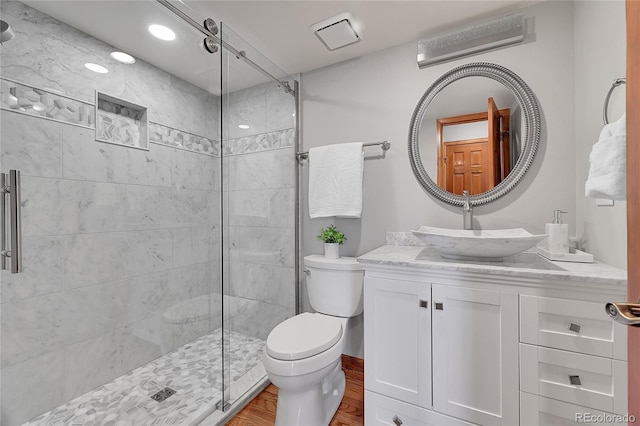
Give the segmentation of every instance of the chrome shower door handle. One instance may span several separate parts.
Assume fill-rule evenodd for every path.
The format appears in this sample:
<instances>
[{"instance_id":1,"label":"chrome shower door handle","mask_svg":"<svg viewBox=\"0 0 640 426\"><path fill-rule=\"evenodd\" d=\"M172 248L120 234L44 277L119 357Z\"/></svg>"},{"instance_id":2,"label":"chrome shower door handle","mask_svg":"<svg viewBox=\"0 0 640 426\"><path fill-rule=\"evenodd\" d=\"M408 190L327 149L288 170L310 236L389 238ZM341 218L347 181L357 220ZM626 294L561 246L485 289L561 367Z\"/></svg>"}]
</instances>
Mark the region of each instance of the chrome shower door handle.
<instances>
[{"instance_id":1,"label":"chrome shower door handle","mask_svg":"<svg viewBox=\"0 0 640 426\"><path fill-rule=\"evenodd\" d=\"M6 200L5 195L8 191L8 187L6 187L6 181L7 175L4 173L0 173L0 241L0 270L6 270L7 268L6 262L7 258L6 243Z\"/></svg>"},{"instance_id":2,"label":"chrome shower door handle","mask_svg":"<svg viewBox=\"0 0 640 426\"><path fill-rule=\"evenodd\" d=\"M21 191L20 172L16 170L10 170L10 205L11 227L11 273L19 273L23 271L22 260L22 244L21 221Z\"/></svg>"},{"instance_id":3,"label":"chrome shower door handle","mask_svg":"<svg viewBox=\"0 0 640 426\"><path fill-rule=\"evenodd\" d=\"M0 185L2 192L0 209L2 210L0 219L2 223L0 224L1 236L1 248L0 253L2 258L1 265L2 269L6 269L6 258L10 258L11 264L11 273L19 273L23 271L22 260L22 245L21 222L21 201L20 172L16 170L11 170L8 177L9 185L6 185L7 177L3 172L0 177ZM10 250L6 250L6 202L5 197L9 193L10 232L11 238Z\"/></svg>"}]
</instances>

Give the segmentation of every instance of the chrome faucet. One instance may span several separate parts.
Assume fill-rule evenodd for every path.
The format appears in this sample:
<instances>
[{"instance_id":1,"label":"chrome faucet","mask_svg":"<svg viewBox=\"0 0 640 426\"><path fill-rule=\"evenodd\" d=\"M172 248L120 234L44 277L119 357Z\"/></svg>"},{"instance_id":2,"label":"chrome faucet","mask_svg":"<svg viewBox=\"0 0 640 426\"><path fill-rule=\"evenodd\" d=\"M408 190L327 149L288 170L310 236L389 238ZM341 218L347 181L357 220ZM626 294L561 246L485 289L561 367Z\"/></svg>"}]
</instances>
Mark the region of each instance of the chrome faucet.
<instances>
[{"instance_id":1,"label":"chrome faucet","mask_svg":"<svg viewBox=\"0 0 640 426\"><path fill-rule=\"evenodd\" d=\"M470 195L468 191L464 189L463 194L464 200L462 208L463 210L463 228L466 230L473 230L473 210L472 206L470 202Z\"/></svg>"}]
</instances>

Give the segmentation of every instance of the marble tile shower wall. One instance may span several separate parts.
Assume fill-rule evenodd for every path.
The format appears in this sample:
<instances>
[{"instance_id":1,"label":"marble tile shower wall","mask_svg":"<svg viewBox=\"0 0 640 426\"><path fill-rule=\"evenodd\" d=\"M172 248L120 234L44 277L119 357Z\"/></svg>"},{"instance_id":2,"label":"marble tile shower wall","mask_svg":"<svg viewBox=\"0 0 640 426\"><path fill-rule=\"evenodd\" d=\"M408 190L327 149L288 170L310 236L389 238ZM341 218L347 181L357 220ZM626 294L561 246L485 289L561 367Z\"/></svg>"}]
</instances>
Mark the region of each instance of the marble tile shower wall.
<instances>
[{"instance_id":1,"label":"marble tile shower wall","mask_svg":"<svg viewBox=\"0 0 640 426\"><path fill-rule=\"evenodd\" d=\"M22 171L23 256L25 273L13 275L2 271L0 290L1 340L1 425L14 426L88 391L220 326L215 320L191 322L175 320L171 308L219 290L218 231L219 204L218 159L171 143L151 144L149 152L95 141L95 129L4 109L0 110L1 170L18 169ZM189 134L219 140L216 122L208 118L217 116L217 98L139 60L132 68L114 66L106 80L72 70L70 64L95 56L108 57L109 46L16 1L1 1L3 20L10 21L17 38L2 46L2 76L35 87L50 88L93 105L96 89L148 106L151 119Z\"/></svg>"},{"instance_id":2,"label":"marble tile shower wall","mask_svg":"<svg viewBox=\"0 0 640 426\"><path fill-rule=\"evenodd\" d=\"M218 139L219 98L185 81L140 60L132 65L122 64L110 58L113 47L30 7L16 0L2 0L0 7L4 21L9 22L16 35L12 42L2 44L0 74L5 78L27 83L36 87L65 95L94 105L96 90L149 108L149 120L166 126L196 135ZM88 62L106 64L109 69L109 74L97 74L86 69L83 64ZM211 54L212 69L220 59Z\"/></svg>"},{"instance_id":3,"label":"marble tile shower wall","mask_svg":"<svg viewBox=\"0 0 640 426\"><path fill-rule=\"evenodd\" d=\"M294 271L295 247L295 190L294 171L296 166L294 158L294 98L271 82L235 92L223 97L223 123L228 123L229 132L223 143L223 172L225 217L229 218L225 226L229 243L229 290L231 297L231 329L263 340L278 323L295 314L295 275ZM250 129L239 129L238 124L248 125Z\"/></svg>"},{"instance_id":4,"label":"marble tile shower wall","mask_svg":"<svg viewBox=\"0 0 640 426\"><path fill-rule=\"evenodd\" d=\"M1 110L0 114L2 146L2 169L15 168L22 170L24 273L13 275L3 272L0 298L2 302L2 424L17 424L83 393L218 327L216 321L187 323L175 322L166 315L172 306L217 290L219 280L218 263L215 258L217 223L218 197L215 158L154 144L149 152L96 142L93 130Z\"/></svg>"}]
</instances>

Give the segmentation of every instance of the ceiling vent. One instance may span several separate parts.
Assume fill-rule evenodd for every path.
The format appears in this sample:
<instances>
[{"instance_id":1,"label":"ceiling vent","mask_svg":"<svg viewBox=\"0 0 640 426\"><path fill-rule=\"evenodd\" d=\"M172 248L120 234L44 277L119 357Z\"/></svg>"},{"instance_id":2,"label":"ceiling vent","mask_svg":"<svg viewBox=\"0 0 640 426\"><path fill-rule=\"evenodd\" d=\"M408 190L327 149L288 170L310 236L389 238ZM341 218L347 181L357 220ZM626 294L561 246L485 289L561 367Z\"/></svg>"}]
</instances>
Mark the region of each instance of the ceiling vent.
<instances>
[{"instance_id":1,"label":"ceiling vent","mask_svg":"<svg viewBox=\"0 0 640 426\"><path fill-rule=\"evenodd\" d=\"M360 37L356 32L353 25L354 21L353 16L349 13L345 12L312 25L311 29L316 36L330 52L350 45L360 41Z\"/></svg>"},{"instance_id":2,"label":"ceiling vent","mask_svg":"<svg viewBox=\"0 0 640 426\"><path fill-rule=\"evenodd\" d=\"M515 14L465 26L458 29L432 36L423 40L418 43L418 49L417 60L419 68L480 52L507 45L522 42L525 36L525 19L523 14Z\"/></svg>"}]
</instances>

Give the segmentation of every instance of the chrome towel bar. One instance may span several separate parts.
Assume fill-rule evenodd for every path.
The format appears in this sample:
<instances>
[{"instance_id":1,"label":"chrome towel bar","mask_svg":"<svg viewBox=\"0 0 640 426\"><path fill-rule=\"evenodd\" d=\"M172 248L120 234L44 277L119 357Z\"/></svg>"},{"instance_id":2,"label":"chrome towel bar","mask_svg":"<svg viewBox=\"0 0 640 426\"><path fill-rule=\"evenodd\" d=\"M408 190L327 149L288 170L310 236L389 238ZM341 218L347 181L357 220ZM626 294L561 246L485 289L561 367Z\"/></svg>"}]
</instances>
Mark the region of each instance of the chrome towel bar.
<instances>
[{"instance_id":1,"label":"chrome towel bar","mask_svg":"<svg viewBox=\"0 0 640 426\"><path fill-rule=\"evenodd\" d=\"M388 140L384 140L386 141L368 143L364 143L363 146L364 147L372 146L376 146L380 145L383 151L385 151L385 152L390 149L391 145L391 144ZM297 152L296 155L299 160L303 159L301 160L308 159L309 152L307 151L305 152Z\"/></svg>"},{"instance_id":2,"label":"chrome towel bar","mask_svg":"<svg viewBox=\"0 0 640 426\"><path fill-rule=\"evenodd\" d=\"M618 78L613 81L613 82L605 98L603 109L603 120L605 125L609 124L608 117L608 108L610 97L614 89L619 86L623 84L626 84L626 79L624 78Z\"/></svg>"}]
</instances>

